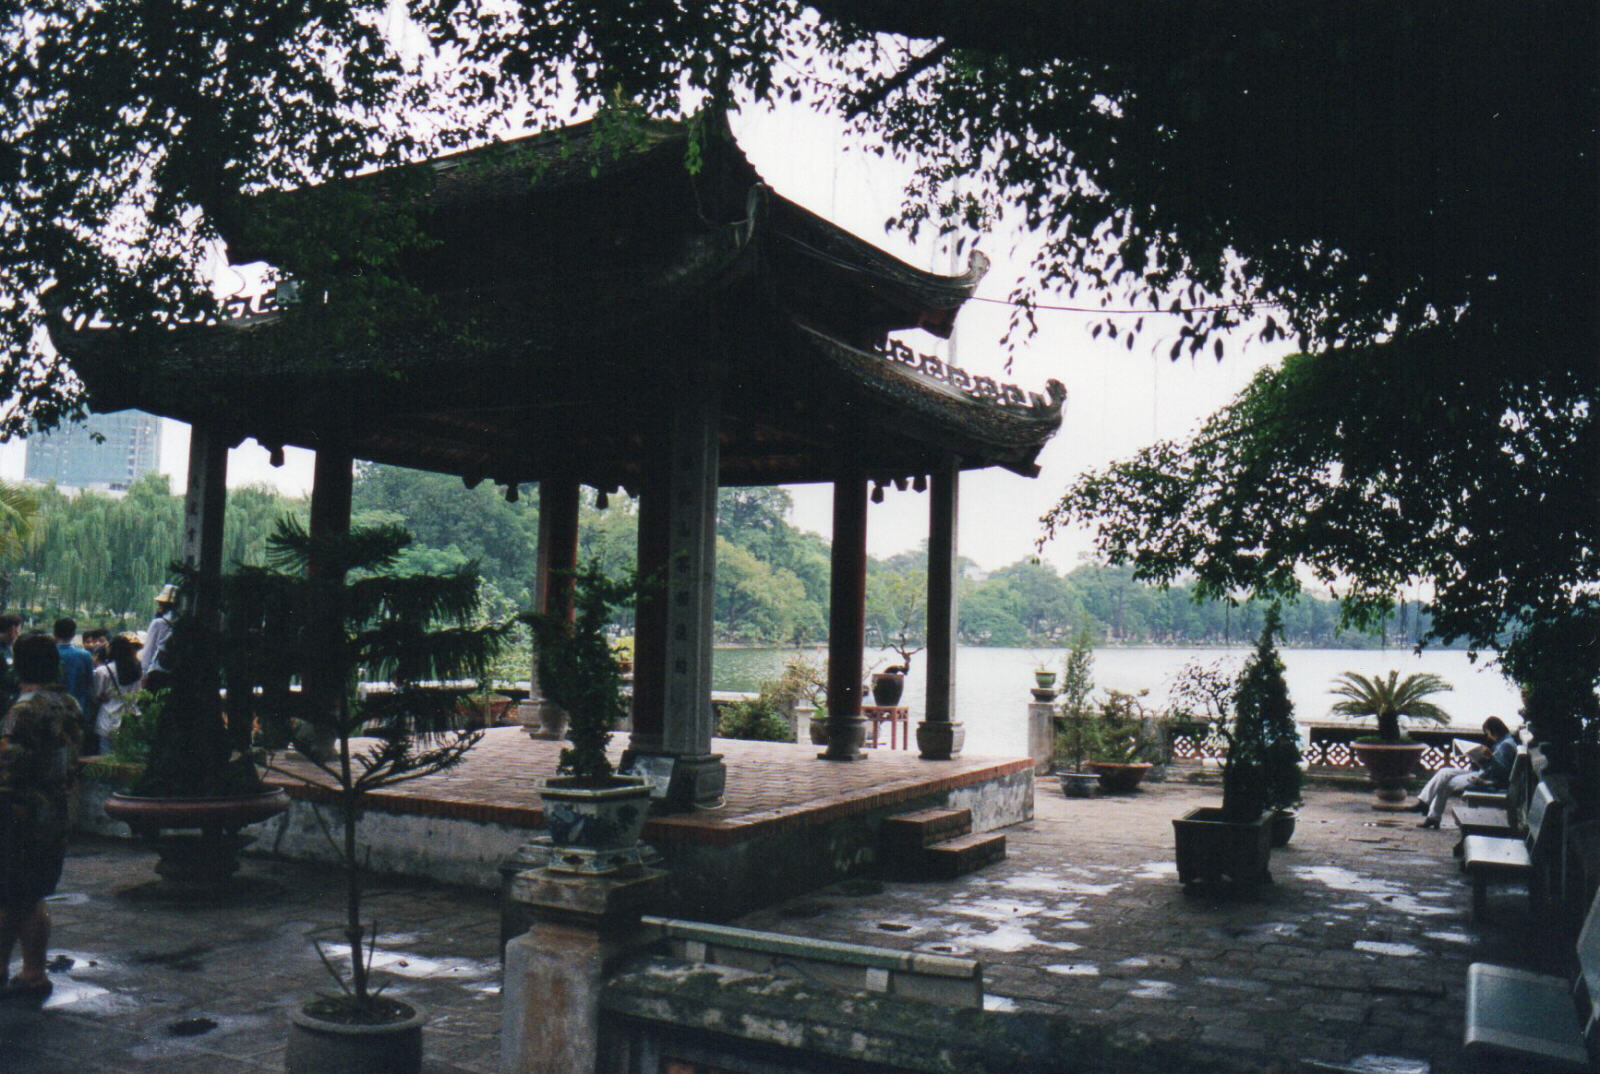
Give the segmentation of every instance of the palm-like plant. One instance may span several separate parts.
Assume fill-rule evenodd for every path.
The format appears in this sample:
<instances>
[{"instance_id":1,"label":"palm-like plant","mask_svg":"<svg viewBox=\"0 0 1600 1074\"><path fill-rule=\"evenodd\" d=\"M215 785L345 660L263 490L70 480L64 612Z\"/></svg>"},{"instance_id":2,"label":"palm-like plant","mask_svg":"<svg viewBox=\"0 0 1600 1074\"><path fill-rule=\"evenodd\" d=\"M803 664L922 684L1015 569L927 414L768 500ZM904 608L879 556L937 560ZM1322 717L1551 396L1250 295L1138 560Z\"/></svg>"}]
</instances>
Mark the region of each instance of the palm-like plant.
<instances>
[{"instance_id":1,"label":"palm-like plant","mask_svg":"<svg viewBox=\"0 0 1600 1074\"><path fill-rule=\"evenodd\" d=\"M1387 676L1368 677L1354 672L1347 672L1335 679L1332 693L1341 698L1330 710L1338 715L1356 718L1375 717L1377 721L1378 740L1389 744L1402 742L1400 720L1405 719L1424 720L1447 724L1452 719L1447 712L1427 698L1435 694L1451 691L1452 687L1439 676L1431 673L1415 673L1400 679L1398 671L1390 671Z\"/></svg>"}]
</instances>

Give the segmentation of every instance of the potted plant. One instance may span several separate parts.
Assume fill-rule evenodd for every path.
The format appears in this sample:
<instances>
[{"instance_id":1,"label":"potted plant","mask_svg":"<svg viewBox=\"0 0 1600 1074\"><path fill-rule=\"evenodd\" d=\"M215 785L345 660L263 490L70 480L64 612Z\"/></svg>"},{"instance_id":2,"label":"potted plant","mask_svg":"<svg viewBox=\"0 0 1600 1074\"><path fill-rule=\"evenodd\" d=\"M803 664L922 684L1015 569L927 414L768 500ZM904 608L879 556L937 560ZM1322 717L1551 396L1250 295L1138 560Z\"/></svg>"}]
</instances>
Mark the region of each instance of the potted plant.
<instances>
[{"instance_id":1,"label":"potted plant","mask_svg":"<svg viewBox=\"0 0 1600 1074\"><path fill-rule=\"evenodd\" d=\"M909 669L908 663L888 666L884 671L871 674L870 681L870 691L874 704L881 707L892 707L898 705L903 695L906 675Z\"/></svg>"},{"instance_id":2,"label":"potted plant","mask_svg":"<svg viewBox=\"0 0 1600 1074\"><path fill-rule=\"evenodd\" d=\"M1033 672L1035 683L1032 693L1035 700L1042 703L1047 703L1054 700L1056 696L1055 686L1057 679L1057 672L1042 662L1036 665Z\"/></svg>"},{"instance_id":3,"label":"potted plant","mask_svg":"<svg viewBox=\"0 0 1600 1074\"><path fill-rule=\"evenodd\" d=\"M1088 762L1101 746L1099 714L1089 700L1094 688L1092 672L1093 665L1092 638L1087 630L1081 630L1075 638L1067 656L1055 753L1058 779L1064 795L1071 797L1090 797L1100 782L1099 775L1087 769Z\"/></svg>"},{"instance_id":4,"label":"potted plant","mask_svg":"<svg viewBox=\"0 0 1600 1074\"><path fill-rule=\"evenodd\" d=\"M569 867L586 872L603 872L631 861L627 855L607 854L635 846L648 814L650 786L643 777L617 776L606 752L615 720L625 711L621 676L605 631L613 609L632 599L636 587L631 579L616 581L607 578L593 562L576 572L575 615L571 622L552 614L524 615L535 632L541 684L546 696L569 713L569 747L561 751L556 775L540 784L546 824L555 846L589 852L556 856L551 868Z\"/></svg>"},{"instance_id":5,"label":"potted plant","mask_svg":"<svg viewBox=\"0 0 1600 1074\"><path fill-rule=\"evenodd\" d=\"M423 1010L385 995L370 973L377 940L375 927L362 922L363 870L357 829L368 793L454 767L483 733L458 727L459 692L426 688L424 682L481 676L502 643L508 627L478 624L479 580L475 563L438 575L400 572L396 563L412 537L400 526L363 527L321 541L322 560L347 581L338 594L344 627L334 642L347 683L334 712L303 712L317 740L332 743L331 753L297 749L301 762L289 765L268 754L268 767L278 774L333 792L338 834L312 811L343 866L346 883L345 953L316 948L340 992L319 995L293 1011L284 1068L290 1074L337 1070L372 1074L421 1070ZM270 571L256 571L236 585L236 595L262 585L301 606L301 623L314 591L305 576L313 541L298 523L288 519L269 538ZM305 635L279 639L286 664L305 667L311 645ZM389 682L393 689L361 695L357 689L357 672ZM266 606L246 600L233 610Z\"/></svg>"},{"instance_id":6,"label":"potted plant","mask_svg":"<svg viewBox=\"0 0 1600 1074\"><path fill-rule=\"evenodd\" d=\"M1282 632L1279 608L1274 604L1268 608L1265 622L1254 653L1243 668L1232 702L1242 718L1260 724L1263 741L1267 807L1272 811L1272 846L1283 847L1292 839L1304 776L1298 731L1284 673L1284 665L1275 647L1275 637Z\"/></svg>"},{"instance_id":7,"label":"potted plant","mask_svg":"<svg viewBox=\"0 0 1600 1074\"><path fill-rule=\"evenodd\" d=\"M1088 765L1097 775L1104 790L1111 793L1129 793L1136 789L1161 755L1159 746L1147 737L1145 731L1146 714L1139 699L1148 692L1143 690L1137 695L1109 689L1100 709L1100 732Z\"/></svg>"},{"instance_id":8,"label":"potted plant","mask_svg":"<svg viewBox=\"0 0 1600 1074\"><path fill-rule=\"evenodd\" d=\"M284 811L289 805L283 790L264 785L249 751L250 722L240 713L222 714L217 679L219 641L216 631L187 609L188 594L179 589L180 613L163 653L170 671L169 686L139 695L142 716L127 734L139 736L140 769L125 791L109 795L104 806L108 817L127 823L134 833L154 845L158 853L157 873L178 893L209 894L228 886L238 869L238 851L251 841L240 830Z\"/></svg>"},{"instance_id":9,"label":"potted plant","mask_svg":"<svg viewBox=\"0 0 1600 1074\"><path fill-rule=\"evenodd\" d=\"M1341 716L1376 719L1378 734L1357 739L1353 747L1358 758L1365 765L1376 788L1377 808L1404 808L1406 782L1419 763L1425 746L1402 735L1401 721L1409 719L1448 724L1451 718L1447 712L1427 698L1452 689L1440 676L1430 673L1415 673L1400 679L1399 672L1392 669L1387 676L1368 677L1351 671L1335 678L1332 693L1341 698L1329 711Z\"/></svg>"},{"instance_id":10,"label":"potted plant","mask_svg":"<svg viewBox=\"0 0 1600 1074\"><path fill-rule=\"evenodd\" d=\"M1179 879L1188 893L1199 884L1225 882L1244 891L1270 880L1271 833L1267 776L1267 738L1259 706L1246 711L1235 705L1232 717L1218 727L1226 746L1223 770L1223 799L1221 807L1200 807L1173 821Z\"/></svg>"}]
</instances>

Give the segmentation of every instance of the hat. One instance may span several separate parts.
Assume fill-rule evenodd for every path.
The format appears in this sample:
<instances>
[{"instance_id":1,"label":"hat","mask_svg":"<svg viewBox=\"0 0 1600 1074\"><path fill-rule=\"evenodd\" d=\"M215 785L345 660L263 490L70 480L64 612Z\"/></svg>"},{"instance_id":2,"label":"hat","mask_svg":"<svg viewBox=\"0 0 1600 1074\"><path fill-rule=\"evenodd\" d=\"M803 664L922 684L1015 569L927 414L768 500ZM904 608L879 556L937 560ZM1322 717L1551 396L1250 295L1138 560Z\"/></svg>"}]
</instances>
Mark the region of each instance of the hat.
<instances>
[{"instance_id":1,"label":"hat","mask_svg":"<svg viewBox=\"0 0 1600 1074\"><path fill-rule=\"evenodd\" d=\"M168 583L162 587L154 601L158 604L176 604L178 597L178 586Z\"/></svg>"}]
</instances>

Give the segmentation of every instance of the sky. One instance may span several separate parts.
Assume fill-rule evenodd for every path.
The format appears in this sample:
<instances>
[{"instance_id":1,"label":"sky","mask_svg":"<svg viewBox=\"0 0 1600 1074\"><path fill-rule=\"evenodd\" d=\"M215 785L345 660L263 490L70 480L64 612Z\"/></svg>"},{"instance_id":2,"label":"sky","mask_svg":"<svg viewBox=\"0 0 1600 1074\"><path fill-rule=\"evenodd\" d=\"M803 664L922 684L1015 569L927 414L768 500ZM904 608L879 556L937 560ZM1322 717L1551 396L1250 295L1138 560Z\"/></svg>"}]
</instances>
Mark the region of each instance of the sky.
<instances>
[{"instance_id":1,"label":"sky","mask_svg":"<svg viewBox=\"0 0 1600 1074\"><path fill-rule=\"evenodd\" d=\"M1257 369L1289 352L1291 346L1248 344L1242 332L1230 342L1227 358L1167 359L1178 325L1166 329L1160 316L1149 317L1131 351L1119 340L1090 338L1097 315L1041 309L1038 334L1014 348L1009 372L1002 343L1011 309L1003 301L1025 266L1028 236L1001 232L978 240L992 264L975 297L961 311L955 334L955 364L1041 394L1048 379L1061 380L1068 392L1062 428L1039 456L1041 474L1031 480L999 469L963 473L960 489L959 553L989 571L1034 555L1042 516L1078 474L1104 466L1157 439L1183 437L1242 389ZM892 161L863 151L845 135L838 121L798 106L744 111L732 124L743 148L765 180L784 195L917 266L943 272L956 271L930 238L918 244L882 225L897 209L906 170ZM927 495L888 488L884 503L871 506L868 522L869 554L882 558L916 548L927 536ZM229 455L229 485L270 484L292 494L308 493L312 478L312 453L288 448L283 468L271 468L266 451L248 440ZM831 529L831 485L792 486L795 525L828 536ZM162 436L161 468L181 490L187 465L188 426L166 420ZM1091 550L1091 534L1078 530L1062 533L1038 554L1060 569L1069 569ZM22 467L20 444L0 445L0 478L20 479ZM903 336L912 349L948 357L944 342L919 330ZM1041 304L1094 305L1093 296L1039 296Z\"/></svg>"}]
</instances>

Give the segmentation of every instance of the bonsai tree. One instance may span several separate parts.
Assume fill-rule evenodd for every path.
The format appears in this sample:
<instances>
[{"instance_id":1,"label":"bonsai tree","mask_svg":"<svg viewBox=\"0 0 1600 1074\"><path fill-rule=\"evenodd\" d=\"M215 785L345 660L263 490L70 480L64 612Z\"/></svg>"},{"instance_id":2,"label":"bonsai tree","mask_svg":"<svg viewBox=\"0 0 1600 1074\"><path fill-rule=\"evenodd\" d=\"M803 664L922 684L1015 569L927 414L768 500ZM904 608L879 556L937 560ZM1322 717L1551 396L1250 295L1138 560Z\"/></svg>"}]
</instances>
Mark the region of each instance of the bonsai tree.
<instances>
[{"instance_id":1,"label":"bonsai tree","mask_svg":"<svg viewBox=\"0 0 1600 1074\"><path fill-rule=\"evenodd\" d=\"M571 779L570 787L603 788L613 784L613 767L605 753L614 724L626 710L622 692L622 677L606 632L614 609L633 600L636 586L633 579L610 580L593 560L575 573L574 620L555 613L527 614L520 617L534 631L539 663L540 683L546 697L570 714L568 737L572 745L560 752L557 775Z\"/></svg>"},{"instance_id":2,"label":"bonsai tree","mask_svg":"<svg viewBox=\"0 0 1600 1074\"><path fill-rule=\"evenodd\" d=\"M1066 660L1061 693L1061 729L1057 736L1056 751L1058 760L1070 763L1074 771L1083 771L1085 765L1102 747L1098 714L1089 701L1094 689L1093 674L1093 636L1087 628L1082 628L1075 636Z\"/></svg>"},{"instance_id":3,"label":"bonsai tree","mask_svg":"<svg viewBox=\"0 0 1600 1074\"><path fill-rule=\"evenodd\" d=\"M1218 729L1227 746L1223 769L1223 795L1222 810L1226 821L1251 822L1259 818L1268 806L1266 767L1266 743L1261 722L1254 718L1245 719L1237 712L1231 723Z\"/></svg>"},{"instance_id":4,"label":"bonsai tree","mask_svg":"<svg viewBox=\"0 0 1600 1074\"><path fill-rule=\"evenodd\" d=\"M1146 695L1147 690L1136 694L1107 688L1107 697L1100 707L1099 722L1099 741L1091 753L1090 760L1118 764L1128 764L1160 761L1161 750L1158 744L1150 740L1145 733L1146 712L1140 698Z\"/></svg>"},{"instance_id":5,"label":"bonsai tree","mask_svg":"<svg viewBox=\"0 0 1600 1074\"><path fill-rule=\"evenodd\" d=\"M1240 676L1233 700L1239 721L1248 721L1258 725L1263 752L1266 805L1275 810L1290 810L1300 803L1303 778L1298 730L1295 724L1282 661L1275 647L1275 638L1281 631L1281 619L1277 603L1269 606L1254 654L1247 661Z\"/></svg>"},{"instance_id":6,"label":"bonsai tree","mask_svg":"<svg viewBox=\"0 0 1600 1074\"><path fill-rule=\"evenodd\" d=\"M1354 672L1346 672L1336 679L1331 692L1342 699L1331 707L1333 713L1351 718L1375 717L1377 721L1377 741L1386 744L1397 744L1405 741L1401 731L1401 721L1405 719L1425 720L1447 725L1452 717L1444 710L1427 698L1452 689L1440 676L1430 673L1411 674L1400 680L1398 671L1390 671L1386 678L1381 676L1368 677Z\"/></svg>"},{"instance_id":7,"label":"bonsai tree","mask_svg":"<svg viewBox=\"0 0 1600 1074\"><path fill-rule=\"evenodd\" d=\"M363 870L356 829L368 793L455 767L483 732L454 728L456 693L428 688L428 682L480 676L503 642L509 625L479 624L480 582L475 563L440 574L403 573L396 564L412 537L400 526L362 527L326 540L318 558L348 577L340 595L345 620L340 655L347 669L346 687L334 712L304 712L314 731L330 736L336 748L330 757L307 751L301 764L281 763L269 755L268 768L306 784L334 788L341 838L324 825L322 830L342 862L346 881L346 937L350 962L347 976L318 944L318 952L343 994L323 997L306 1006L307 1013L336 1022L384 1022L410 1016L404 1006L380 996L369 976L377 929L362 923ZM296 520L284 520L269 540L269 571L255 572L256 580L280 595L299 596L301 621L314 591L305 578L313 542ZM279 638L302 668L311 656L302 633L297 639ZM360 696L357 686L360 674L392 684L391 691ZM251 588L241 581L235 592Z\"/></svg>"}]
</instances>

